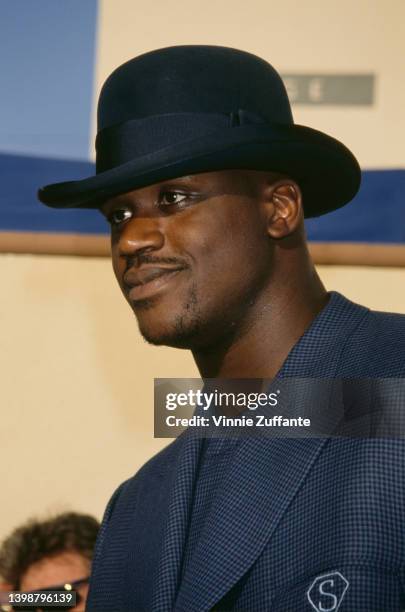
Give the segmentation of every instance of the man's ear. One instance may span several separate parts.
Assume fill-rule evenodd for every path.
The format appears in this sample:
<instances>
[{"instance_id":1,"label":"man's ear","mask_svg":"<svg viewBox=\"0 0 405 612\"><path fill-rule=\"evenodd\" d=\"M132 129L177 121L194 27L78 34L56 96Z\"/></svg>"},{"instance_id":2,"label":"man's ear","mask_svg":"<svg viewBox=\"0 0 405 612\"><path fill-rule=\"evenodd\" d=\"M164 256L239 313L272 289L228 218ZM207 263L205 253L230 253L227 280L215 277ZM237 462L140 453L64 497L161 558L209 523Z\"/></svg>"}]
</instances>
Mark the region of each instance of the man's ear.
<instances>
[{"instance_id":1,"label":"man's ear","mask_svg":"<svg viewBox=\"0 0 405 612\"><path fill-rule=\"evenodd\" d=\"M303 222L302 194L298 184L289 179L281 179L267 186L266 201L265 205L267 220L267 232L271 238L278 239L286 237L293 233Z\"/></svg>"}]
</instances>

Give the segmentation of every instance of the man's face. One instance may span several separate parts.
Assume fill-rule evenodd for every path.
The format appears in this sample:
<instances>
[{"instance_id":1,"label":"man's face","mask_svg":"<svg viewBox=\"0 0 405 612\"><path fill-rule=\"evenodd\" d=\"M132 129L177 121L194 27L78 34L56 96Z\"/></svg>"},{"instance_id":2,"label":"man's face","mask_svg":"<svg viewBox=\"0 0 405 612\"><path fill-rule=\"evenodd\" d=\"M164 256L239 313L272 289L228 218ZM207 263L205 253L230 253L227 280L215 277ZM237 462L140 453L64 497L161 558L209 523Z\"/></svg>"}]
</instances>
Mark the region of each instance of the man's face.
<instances>
[{"instance_id":1,"label":"man's face","mask_svg":"<svg viewBox=\"0 0 405 612\"><path fill-rule=\"evenodd\" d=\"M137 318L140 330L145 339L152 343L193 349L210 346L237 330L246 319L257 296L267 283L271 274L271 242L266 231L266 224L261 195L269 173L250 171L230 170L193 175L165 181L112 198L103 204L102 210L111 224L112 257L114 271L121 288Z\"/></svg>"},{"instance_id":2,"label":"man's face","mask_svg":"<svg viewBox=\"0 0 405 612\"><path fill-rule=\"evenodd\" d=\"M25 591L37 591L74 582L81 579L88 577L90 573L90 561L78 552L70 551L65 551L40 560L30 565L21 578L20 583L20 590ZM81 598L80 602L70 612L83 612L85 608L85 604L88 591L88 582L78 587L77 591Z\"/></svg>"}]
</instances>

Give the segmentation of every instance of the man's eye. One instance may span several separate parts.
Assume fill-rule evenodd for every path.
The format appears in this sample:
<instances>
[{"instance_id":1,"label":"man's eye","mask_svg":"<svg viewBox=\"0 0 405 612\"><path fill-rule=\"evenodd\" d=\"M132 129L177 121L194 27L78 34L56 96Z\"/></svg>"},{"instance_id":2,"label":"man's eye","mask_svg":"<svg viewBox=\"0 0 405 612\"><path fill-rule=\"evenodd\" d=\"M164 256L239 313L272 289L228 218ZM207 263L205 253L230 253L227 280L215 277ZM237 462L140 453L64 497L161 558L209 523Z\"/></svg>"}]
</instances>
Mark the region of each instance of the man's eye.
<instances>
[{"instance_id":1,"label":"man's eye","mask_svg":"<svg viewBox=\"0 0 405 612\"><path fill-rule=\"evenodd\" d=\"M108 220L111 225L118 225L123 222L129 218L130 218L132 213L127 209L116 209L111 212L108 216Z\"/></svg>"},{"instance_id":2,"label":"man's eye","mask_svg":"<svg viewBox=\"0 0 405 612\"><path fill-rule=\"evenodd\" d=\"M177 191L165 191L160 194L160 199L159 203L164 206L176 205L185 203L187 199L187 194Z\"/></svg>"}]
</instances>

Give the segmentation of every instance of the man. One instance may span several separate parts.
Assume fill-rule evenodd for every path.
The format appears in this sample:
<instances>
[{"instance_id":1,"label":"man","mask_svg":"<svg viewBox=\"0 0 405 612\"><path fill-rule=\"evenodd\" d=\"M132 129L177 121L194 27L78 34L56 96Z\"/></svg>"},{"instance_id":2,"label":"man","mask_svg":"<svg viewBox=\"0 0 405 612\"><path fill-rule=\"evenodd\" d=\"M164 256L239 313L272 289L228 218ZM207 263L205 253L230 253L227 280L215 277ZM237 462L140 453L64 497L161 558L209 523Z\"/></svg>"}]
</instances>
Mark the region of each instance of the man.
<instances>
[{"instance_id":1,"label":"man","mask_svg":"<svg viewBox=\"0 0 405 612\"><path fill-rule=\"evenodd\" d=\"M99 527L98 521L91 516L70 512L45 520L31 520L14 530L12 534L4 540L0 549L0 575L3 580L3 590L28 592L46 590L66 590L66 593L76 592L76 606L68 608L75 612L79 612L85 609L91 563ZM29 609L38 609L34 605Z\"/></svg>"},{"instance_id":2,"label":"man","mask_svg":"<svg viewBox=\"0 0 405 612\"><path fill-rule=\"evenodd\" d=\"M202 378L237 379L284 379L357 380L404 376L405 320L401 315L374 313L336 293L327 294L311 262L306 245L303 219L336 209L352 199L360 184L360 170L354 157L341 143L322 133L293 123L287 96L279 75L264 60L239 50L211 46L179 46L147 53L119 67L105 83L98 105L97 175L81 181L46 186L38 194L47 205L99 208L110 222L113 266L121 288L137 318L141 334L152 344L191 349ZM318 610L399 612L404 605L404 543L402 531L404 443L399 439L332 436L336 424L332 418L321 436L247 436L204 439L187 431L118 488L107 508L98 542L88 610L194 611L229 610L291 612ZM360 413L351 393L349 404L354 415ZM320 403L327 422L331 405Z\"/></svg>"}]
</instances>

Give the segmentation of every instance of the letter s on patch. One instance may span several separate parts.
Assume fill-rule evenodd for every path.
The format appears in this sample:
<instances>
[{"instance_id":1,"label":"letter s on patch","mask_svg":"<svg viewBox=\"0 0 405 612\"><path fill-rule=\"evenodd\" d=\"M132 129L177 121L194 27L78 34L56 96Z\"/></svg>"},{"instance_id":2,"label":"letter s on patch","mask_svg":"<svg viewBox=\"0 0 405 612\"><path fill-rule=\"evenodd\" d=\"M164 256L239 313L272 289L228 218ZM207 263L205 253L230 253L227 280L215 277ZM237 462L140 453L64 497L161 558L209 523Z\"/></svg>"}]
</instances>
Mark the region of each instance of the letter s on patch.
<instances>
[{"instance_id":1,"label":"letter s on patch","mask_svg":"<svg viewBox=\"0 0 405 612\"><path fill-rule=\"evenodd\" d=\"M317 612L337 612L349 586L349 582L339 571L335 571L317 577L311 584L306 593L308 601Z\"/></svg>"}]
</instances>

